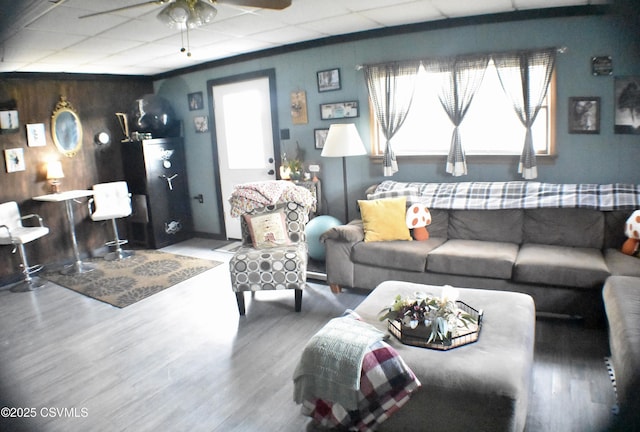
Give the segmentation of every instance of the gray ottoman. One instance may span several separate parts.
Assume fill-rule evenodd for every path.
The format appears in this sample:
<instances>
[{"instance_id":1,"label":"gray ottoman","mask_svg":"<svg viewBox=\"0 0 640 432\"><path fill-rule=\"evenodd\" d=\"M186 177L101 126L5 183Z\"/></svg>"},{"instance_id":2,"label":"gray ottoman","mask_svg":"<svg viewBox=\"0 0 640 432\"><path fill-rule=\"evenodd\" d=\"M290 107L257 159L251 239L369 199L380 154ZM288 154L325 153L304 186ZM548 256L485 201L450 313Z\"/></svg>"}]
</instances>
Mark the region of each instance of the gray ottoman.
<instances>
[{"instance_id":1,"label":"gray ottoman","mask_svg":"<svg viewBox=\"0 0 640 432\"><path fill-rule=\"evenodd\" d=\"M408 403L382 425L382 431L488 431L492 432L509 431L523 431L525 426L533 360L535 328L535 309L533 299L528 295L510 292L460 288L460 299L475 308L484 310L483 325L478 342L446 351L440 351L404 345L391 335L389 342L400 354L422 383L422 388L414 393ZM379 321L378 313L392 302L397 294L408 296L418 291L439 295L441 287L396 281L387 281L379 285L355 310L368 323L386 332L386 322Z\"/></svg>"}]
</instances>

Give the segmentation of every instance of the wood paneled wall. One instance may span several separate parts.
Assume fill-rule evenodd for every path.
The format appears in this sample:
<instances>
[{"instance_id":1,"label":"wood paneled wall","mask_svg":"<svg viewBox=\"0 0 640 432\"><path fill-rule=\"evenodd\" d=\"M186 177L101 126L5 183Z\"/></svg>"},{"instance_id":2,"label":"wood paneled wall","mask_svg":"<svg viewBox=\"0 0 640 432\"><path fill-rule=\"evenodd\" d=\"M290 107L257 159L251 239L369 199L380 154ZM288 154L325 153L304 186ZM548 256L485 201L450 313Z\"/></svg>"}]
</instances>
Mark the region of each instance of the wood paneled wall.
<instances>
[{"instance_id":1,"label":"wood paneled wall","mask_svg":"<svg viewBox=\"0 0 640 432\"><path fill-rule=\"evenodd\" d=\"M17 133L0 134L0 150L2 162L0 169L0 202L17 201L23 214L36 213L42 216L50 231L49 235L27 245L27 255L32 265L38 263L52 266L71 261L73 256L66 215L63 204L32 201L31 197L49 193L49 186L45 178L45 165L48 160L55 159L61 160L65 177L62 181L61 190L92 188L92 184L123 179L120 149L123 136L115 112L129 112L134 100L145 94L153 93L152 79L136 77L111 77L103 76L28 74L24 76L10 75L6 77L0 74L0 105L15 99L19 116L20 127ZM70 158L58 152L50 133L51 115L61 96L65 96L77 111L83 127L82 147L79 153ZM74 203L78 242L81 253L88 253L99 248L107 239L107 226L102 223L94 223L88 217L86 202ZM0 286L19 278L19 258L17 254L11 254L11 246L0 246ZM23 148L27 170L8 174L5 165L4 149ZM25 124L44 123L46 132L46 147L28 147ZM94 143L94 135L103 128L111 132L112 142L107 146L99 146Z\"/></svg>"}]
</instances>

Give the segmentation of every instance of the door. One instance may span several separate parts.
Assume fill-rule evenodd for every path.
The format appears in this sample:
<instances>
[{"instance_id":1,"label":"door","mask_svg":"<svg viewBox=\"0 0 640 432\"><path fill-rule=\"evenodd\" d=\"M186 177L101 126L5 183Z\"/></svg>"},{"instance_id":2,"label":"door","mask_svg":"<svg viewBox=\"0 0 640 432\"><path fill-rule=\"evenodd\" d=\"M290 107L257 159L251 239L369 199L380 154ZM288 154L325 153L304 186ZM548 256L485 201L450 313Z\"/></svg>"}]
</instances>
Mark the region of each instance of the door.
<instances>
[{"instance_id":1,"label":"door","mask_svg":"<svg viewBox=\"0 0 640 432\"><path fill-rule=\"evenodd\" d=\"M241 239L240 219L231 217L229 199L235 185L242 183L277 179L276 160L280 159L277 143L277 120L275 94L275 70L268 70L224 79L208 81L212 104L214 131L214 150L217 154L220 194L222 202L224 229L227 239Z\"/></svg>"}]
</instances>

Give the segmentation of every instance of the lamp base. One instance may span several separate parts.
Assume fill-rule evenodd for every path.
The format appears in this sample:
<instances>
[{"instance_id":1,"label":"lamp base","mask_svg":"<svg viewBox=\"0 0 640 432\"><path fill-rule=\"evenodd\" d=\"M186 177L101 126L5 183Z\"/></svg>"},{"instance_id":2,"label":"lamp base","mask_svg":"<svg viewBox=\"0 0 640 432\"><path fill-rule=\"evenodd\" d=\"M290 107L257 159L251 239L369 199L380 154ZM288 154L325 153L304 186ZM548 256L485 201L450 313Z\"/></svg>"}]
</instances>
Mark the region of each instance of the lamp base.
<instances>
[{"instance_id":1,"label":"lamp base","mask_svg":"<svg viewBox=\"0 0 640 432\"><path fill-rule=\"evenodd\" d=\"M50 191L55 194L60 193L60 185L61 185L60 181L51 181L50 184Z\"/></svg>"}]
</instances>

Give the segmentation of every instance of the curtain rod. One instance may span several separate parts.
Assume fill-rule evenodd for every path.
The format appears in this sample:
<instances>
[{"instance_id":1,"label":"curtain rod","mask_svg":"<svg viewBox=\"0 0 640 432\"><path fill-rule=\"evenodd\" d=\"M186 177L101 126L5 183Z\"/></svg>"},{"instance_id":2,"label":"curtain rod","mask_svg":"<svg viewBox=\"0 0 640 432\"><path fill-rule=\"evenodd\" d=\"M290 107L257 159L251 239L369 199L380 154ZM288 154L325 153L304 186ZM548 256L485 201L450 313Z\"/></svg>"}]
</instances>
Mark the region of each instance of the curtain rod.
<instances>
[{"instance_id":1,"label":"curtain rod","mask_svg":"<svg viewBox=\"0 0 640 432\"><path fill-rule=\"evenodd\" d=\"M569 47L565 46L561 46L561 47L556 48L557 53L562 54L566 53ZM358 71L362 70L365 66L372 66L370 65L356 65L354 70ZM472 55L478 55L476 54L465 54L461 56ZM384 62L380 63L376 63L378 64L382 64L389 63L391 62ZM535 49L531 49L533 50L526 50L529 51L535 51ZM498 54L496 53L491 53L488 55L494 54ZM509 52L511 51L507 51L505 52ZM405 61L409 61L411 60L407 60ZM517 51L512 51L515 52Z\"/></svg>"}]
</instances>

